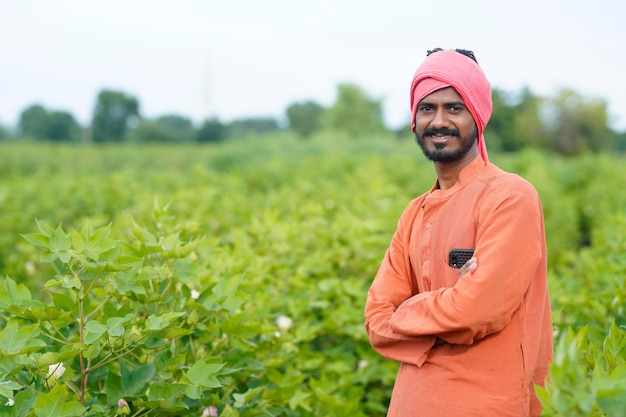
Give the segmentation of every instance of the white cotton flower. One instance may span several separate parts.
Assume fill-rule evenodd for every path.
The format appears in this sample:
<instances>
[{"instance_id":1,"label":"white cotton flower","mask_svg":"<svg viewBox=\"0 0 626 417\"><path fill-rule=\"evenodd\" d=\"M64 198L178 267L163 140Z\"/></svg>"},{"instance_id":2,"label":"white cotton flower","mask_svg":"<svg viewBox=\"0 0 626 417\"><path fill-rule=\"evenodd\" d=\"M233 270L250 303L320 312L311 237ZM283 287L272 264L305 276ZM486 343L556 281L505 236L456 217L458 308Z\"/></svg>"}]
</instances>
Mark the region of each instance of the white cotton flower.
<instances>
[{"instance_id":1,"label":"white cotton flower","mask_svg":"<svg viewBox=\"0 0 626 417\"><path fill-rule=\"evenodd\" d=\"M191 298L195 300L197 300L199 298L200 294L200 292L194 289L192 290L191 291Z\"/></svg>"},{"instance_id":2,"label":"white cotton flower","mask_svg":"<svg viewBox=\"0 0 626 417\"><path fill-rule=\"evenodd\" d=\"M30 260L25 263L25 268L27 275L32 276L35 274L36 270L36 266L34 262Z\"/></svg>"},{"instance_id":3,"label":"white cotton flower","mask_svg":"<svg viewBox=\"0 0 626 417\"><path fill-rule=\"evenodd\" d=\"M276 320L276 323L279 328L283 330L287 330L291 328L293 324L293 320L289 317L280 315Z\"/></svg>"},{"instance_id":4,"label":"white cotton flower","mask_svg":"<svg viewBox=\"0 0 626 417\"><path fill-rule=\"evenodd\" d=\"M63 364L64 363L60 362L55 364L49 365L48 372L48 376L51 377L58 379L63 375L66 369Z\"/></svg>"},{"instance_id":5,"label":"white cotton flower","mask_svg":"<svg viewBox=\"0 0 626 417\"><path fill-rule=\"evenodd\" d=\"M275 331L274 335L276 338L280 338L281 337L281 333L279 331Z\"/></svg>"},{"instance_id":6,"label":"white cotton flower","mask_svg":"<svg viewBox=\"0 0 626 417\"><path fill-rule=\"evenodd\" d=\"M6 404L5 402L5 406L11 407L12 406L16 403L15 402L13 398L8 398Z\"/></svg>"}]
</instances>

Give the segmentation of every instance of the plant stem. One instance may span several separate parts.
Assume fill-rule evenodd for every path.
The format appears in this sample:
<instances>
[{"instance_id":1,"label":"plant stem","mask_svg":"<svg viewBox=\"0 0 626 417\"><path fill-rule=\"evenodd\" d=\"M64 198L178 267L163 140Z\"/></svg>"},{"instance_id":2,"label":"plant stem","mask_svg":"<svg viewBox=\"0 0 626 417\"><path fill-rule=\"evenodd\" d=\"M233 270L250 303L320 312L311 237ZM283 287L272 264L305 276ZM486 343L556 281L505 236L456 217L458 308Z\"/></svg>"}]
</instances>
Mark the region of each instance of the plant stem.
<instances>
[{"instance_id":1,"label":"plant stem","mask_svg":"<svg viewBox=\"0 0 626 417\"><path fill-rule=\"evenodd\" d=\"M84 356L82 349L79 354L80 368L81 373L80 382L80 397L81 405L85 406L85 396L87 385L87 373L85 365ZM85 321L84 314L84 300L82 292L78 297L79 319L78 325L79 329L79 340L81 345L84 344L84 339L85 335L84 328Z\"/></svg>"}]
</instances>

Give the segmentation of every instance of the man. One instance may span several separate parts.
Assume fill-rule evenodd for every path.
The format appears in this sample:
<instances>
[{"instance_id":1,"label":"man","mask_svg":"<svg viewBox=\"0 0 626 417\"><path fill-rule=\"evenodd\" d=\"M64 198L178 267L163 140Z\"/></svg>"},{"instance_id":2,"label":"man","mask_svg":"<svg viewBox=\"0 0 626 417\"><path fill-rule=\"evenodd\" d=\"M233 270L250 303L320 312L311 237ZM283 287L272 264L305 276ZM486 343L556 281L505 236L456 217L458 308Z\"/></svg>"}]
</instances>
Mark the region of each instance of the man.
<instances>
[{"instance_id":1,"label":"man","mask_svg":"<svg viewBox=\"0 0 626 417\"><path fill-rule=\"evenodd\" d=\"M397 229L369 291L365 309L365 321L371 344L381 355L401 362L388 411L388 417L517 417L538 416L542 408L534 393L534 384L543 384L553 352L552 323L546 276L546 246L541 202L534 187L517 175L505 172L489 162L483 132L492 112L490 85L470 50L432 50L414 75L411 90L412 127L419 145L428 159L433 160L437 181L431 190L410 202L399 220ZM474 256L465 264L453 258L456 249L473 250Z\"/></svg>"}]
</instances>

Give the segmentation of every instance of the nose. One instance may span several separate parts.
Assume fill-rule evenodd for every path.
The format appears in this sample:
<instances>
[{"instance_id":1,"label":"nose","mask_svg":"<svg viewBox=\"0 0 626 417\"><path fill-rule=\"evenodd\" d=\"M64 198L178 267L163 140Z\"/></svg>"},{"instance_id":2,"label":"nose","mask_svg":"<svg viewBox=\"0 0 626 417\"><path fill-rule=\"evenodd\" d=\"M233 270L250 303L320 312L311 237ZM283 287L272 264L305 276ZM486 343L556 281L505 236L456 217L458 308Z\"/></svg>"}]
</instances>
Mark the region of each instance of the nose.
<instances>
[{"instance_id":1,"label":"nose","mask_svg":"<svg viewBox=\"0 0 626 417\"><path fill-rule=\"evenodd\" d=\"M431 127L438 129L449 126L448 125L448 121L445 109L441 108L438 108L435 112L431 121Z\"/></svg>"}]
</instances>

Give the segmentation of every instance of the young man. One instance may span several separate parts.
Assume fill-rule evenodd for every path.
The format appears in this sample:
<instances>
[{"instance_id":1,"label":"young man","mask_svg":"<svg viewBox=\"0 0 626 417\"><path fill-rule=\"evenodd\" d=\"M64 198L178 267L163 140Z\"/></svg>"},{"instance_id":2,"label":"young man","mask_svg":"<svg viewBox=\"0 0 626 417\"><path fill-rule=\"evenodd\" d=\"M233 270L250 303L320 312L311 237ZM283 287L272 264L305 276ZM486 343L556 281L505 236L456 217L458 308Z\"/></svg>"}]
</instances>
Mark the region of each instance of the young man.
<instances>
[{"instance_id":1,"label":"young man","mask_svg":"<svg viewBox=\"0 0 626 417\"><path fill-rule=\"evenodd\" d=\"M542 210L539 197L533 186L517 175L505 172L489 162L483 132L492 112L490 85L470 50L432 50L415 73L411 88L412 123L417 142L428 159L433 161L437 179L431 190L410 202L399 220L397 229L367 296L365 322L372 346L382 355L401 362L388 411L388 417L537 417L542 409L534 393L534 384L543 384L553 352L553 333L546 275L546 246ZM472 250L474 254L467 263L454 255L457 249Z\"/></svg>"}]
</instances>

